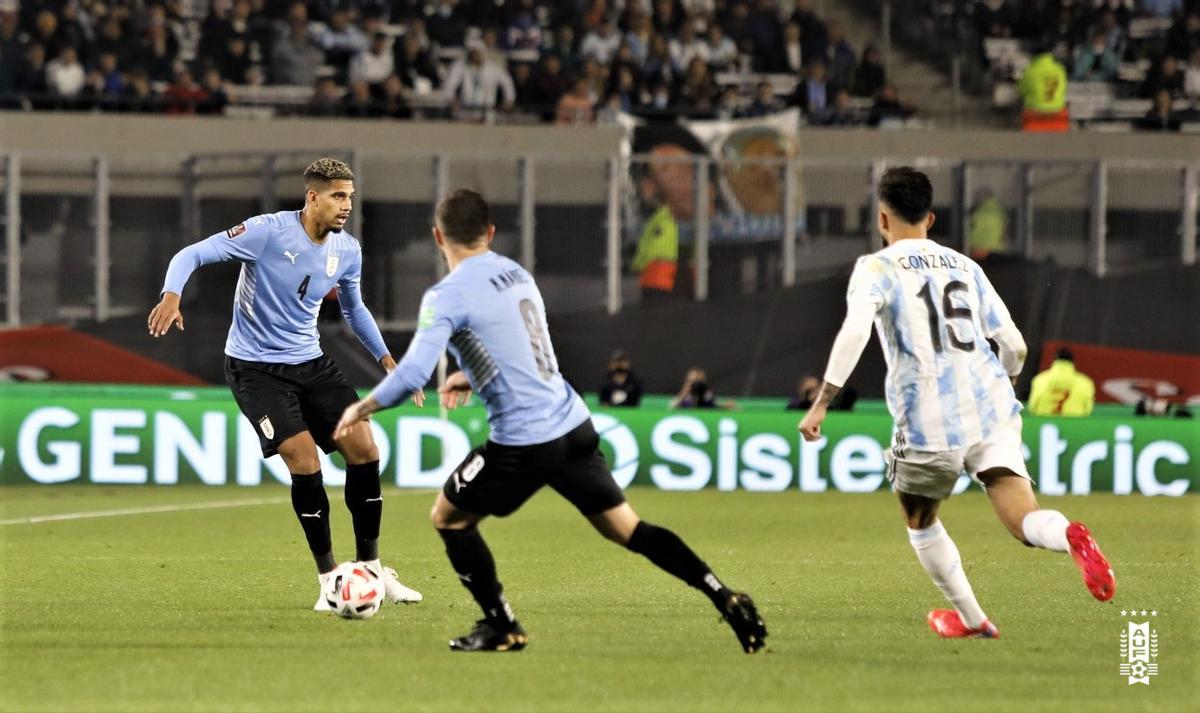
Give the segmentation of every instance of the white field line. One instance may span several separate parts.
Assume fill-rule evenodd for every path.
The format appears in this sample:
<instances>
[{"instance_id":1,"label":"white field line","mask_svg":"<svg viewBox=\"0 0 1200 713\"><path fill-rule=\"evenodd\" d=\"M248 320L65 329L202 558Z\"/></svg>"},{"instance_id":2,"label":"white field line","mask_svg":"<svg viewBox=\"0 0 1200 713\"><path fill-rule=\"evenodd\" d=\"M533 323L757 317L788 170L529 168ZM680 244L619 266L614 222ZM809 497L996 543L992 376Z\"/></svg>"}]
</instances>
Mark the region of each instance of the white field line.
<instances>
[{"instance_id":1,"label":"white field line","mask_svg":"<svg viewBox=\"0 0 1200 713\"><path fill-rule=\"evenodd\" d=\"M280 504L290 502L290 497L273 497L267 498L214 501L209 502L166 505L42 515L20 518L0 520L0 526L19 525L98 518L115 517L148 514L206 510ZM430 491L422 490L402 491L392 495L428 495Z\"/></svg>"}]
</instances>

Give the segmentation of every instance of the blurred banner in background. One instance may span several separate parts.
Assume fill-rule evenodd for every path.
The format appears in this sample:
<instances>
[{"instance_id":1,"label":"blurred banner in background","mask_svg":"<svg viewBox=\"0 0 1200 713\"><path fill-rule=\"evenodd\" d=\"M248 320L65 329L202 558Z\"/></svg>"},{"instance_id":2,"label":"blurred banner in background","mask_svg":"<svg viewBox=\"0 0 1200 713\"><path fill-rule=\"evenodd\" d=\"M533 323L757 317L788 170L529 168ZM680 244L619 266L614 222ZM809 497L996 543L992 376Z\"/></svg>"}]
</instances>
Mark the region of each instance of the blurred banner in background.
<instances>
[{"instance_id":1,"label":"blurred banner in background","mask_svg":"<svg viewBox=\"0 0 1200 713\"><path fill-rule=\"evenodd\" d=\"M1160 401L1164 403L1200 406L1200 356L1112 347L1063 341L1051 340L1044 343L1040 371L1048 368L1061 348L1069 349L1079 370L1092 378L1096 385L1096 401L1132 405L1145 401Z\"/></svg>"},{"instance_id":2,"label":"blurred banner in background","mask_svg":"<svg viewBox=\"0 0 1200 713\"><path fill-rule=\"evenodd\" d=\"M263 462L256 435L225 389L11 384L0 386L4 408L0 428L0 484L60 483L257 485L291 482L278 456ZM805 444L795 430L799 414L750 403L739 412L675 410L651 407L597 412L594 419L616 479L623 487L638 483L666 490L830 491L871 492L886 487L884 453L890 441L891 417L876 404L865 404L861 412L830 415L823 440ZM1028 458L1043 495L1100 493L1179 496L1200 489L1200 421L1177 419L1129 418L1097 415L1087 419L1025 419L1024 432ZM406 407L379 413L373 424L385 481L404 487L440 487L450 470L488 436L486 416L482 407L472 406L439 418L437 410ZM345 477L339 459L322 458L325 482L339 486ZM964 476L956 491L971 485Z\"/></svg>"}]
</instances>

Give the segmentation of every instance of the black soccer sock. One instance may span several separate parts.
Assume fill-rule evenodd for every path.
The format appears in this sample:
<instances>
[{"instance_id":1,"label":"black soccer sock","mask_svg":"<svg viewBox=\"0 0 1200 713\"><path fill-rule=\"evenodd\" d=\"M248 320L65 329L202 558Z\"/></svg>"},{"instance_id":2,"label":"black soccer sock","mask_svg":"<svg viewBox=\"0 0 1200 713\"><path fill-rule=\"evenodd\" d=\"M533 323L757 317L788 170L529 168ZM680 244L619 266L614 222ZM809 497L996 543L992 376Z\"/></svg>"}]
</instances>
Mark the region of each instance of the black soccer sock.
<instances>
[{"instance_id":1,"label":"black soccer sock","mask_svg":"<svg viewBox=\"0 0 1200 713\"><path fill-rule=\"evenodd\" d=\"M356 543L356 560L361 561L369 561L379 559L378 542L382 512L382 500L379 467L379 460L367 463L347 466L344 494L346 504L352 517Z\"/></svg>"},{"instance_id":2,"label":"black soccer sock","mask_svg":"<svg viewBox=\"0 0 1200 713\"><path fill-rule=\"evenodd\" d=\"M313 474L292 474L291 498L294 510L303 529L318 570L321 575L332 570L337 566L332 551L329 517L329 502L323 486L322 473L319 471Z\"/></svg>"},{"instance_id":3,"label":"black soccer sock","mask_svg":"<svg viewBox=\"0 0 1200 713\"><path fill-rule=\"evenodd\" d=\"M636 527L627 545L629 550L643 555L660 568L704 593L720 611L724 612L725 603L731 592L685 542L670 530L641 521Z\"/></svg>"},{"instance_id":4,"label":"black soccer sock","mask_svg":"<svg viewBox=\"0 0 1200 713\"><path fill-rule=\"evenodd\" d=\"M443 539L448 557L461 582L470 592L483 611L487 620L498 629L511 629L515 624L515 618L503 594L503 588L497 577L495 561L485 541L476 527L471 527L464 530L439 529L438 533Z\"/></svg>"}]
</instances>

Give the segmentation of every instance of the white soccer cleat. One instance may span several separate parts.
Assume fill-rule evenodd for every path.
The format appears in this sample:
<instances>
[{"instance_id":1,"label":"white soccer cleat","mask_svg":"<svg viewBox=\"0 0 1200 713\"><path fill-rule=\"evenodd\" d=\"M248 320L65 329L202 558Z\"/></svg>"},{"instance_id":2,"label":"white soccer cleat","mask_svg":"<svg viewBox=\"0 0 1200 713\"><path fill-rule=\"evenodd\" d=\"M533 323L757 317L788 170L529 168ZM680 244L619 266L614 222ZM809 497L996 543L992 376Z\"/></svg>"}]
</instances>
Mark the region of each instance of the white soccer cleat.
<instances>
[{"instance_id":1,"label":"white soccer cleat","mask_svg":"<svg viewBox=\"0 0 1200 713\"><path fill-rule=\"evenodd\" d=\"M386 599L393 603L415 603L423 600L423 595L399 582L396 571L392 568L381 566L377 561L363 563L381 578L385 586Z\"/></svg>"},{"instance_id":2,"label":"white soccer cleat","mask_svg":"<svg viewBox=\"0 0 1200 713\"><path fill-rule=\"evenodd\" d=\"M333 608L330 603L330 598L332 594L330 590L332 585L334 572L332 572L318 575L319 585L319 595L312 611L321 612L332 612Z\"/></svg>"}]
</instances>

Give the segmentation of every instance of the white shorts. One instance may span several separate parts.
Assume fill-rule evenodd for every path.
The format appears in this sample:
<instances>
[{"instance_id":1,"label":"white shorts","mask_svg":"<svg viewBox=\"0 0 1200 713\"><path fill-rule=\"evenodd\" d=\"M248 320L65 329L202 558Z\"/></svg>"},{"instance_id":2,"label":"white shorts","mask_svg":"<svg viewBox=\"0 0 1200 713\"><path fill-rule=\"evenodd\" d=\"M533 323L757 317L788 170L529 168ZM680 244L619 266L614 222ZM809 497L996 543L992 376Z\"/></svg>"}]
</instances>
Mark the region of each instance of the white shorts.
<instances>
[{"instance_id":1,"label":"white shorts","mask_svg":"<svg viewBox=\"0 0 1200 713\"><path fill-rule=\"evenodd\" d=\"M964 471L979 483L978 473L995 468L1005 468L1030 481L1023 455L1022 438L1022 420L1019 414L1004 424L996 428L987 439L967 447L946 451L917 451L909 447L897 447L893 440L893 448L883 454L888 466L887 475L895 490L942 501L950 496L959 477Z\"/></svg>"}]
</instances>

